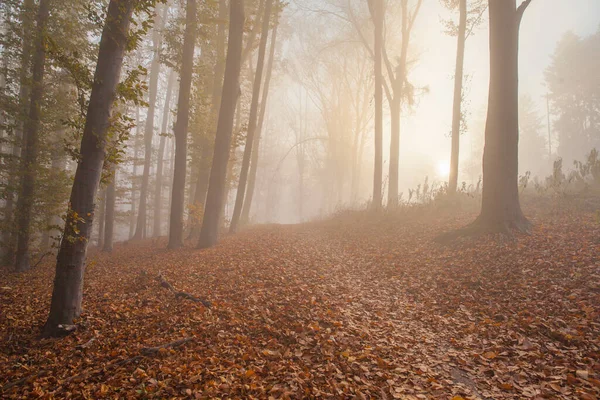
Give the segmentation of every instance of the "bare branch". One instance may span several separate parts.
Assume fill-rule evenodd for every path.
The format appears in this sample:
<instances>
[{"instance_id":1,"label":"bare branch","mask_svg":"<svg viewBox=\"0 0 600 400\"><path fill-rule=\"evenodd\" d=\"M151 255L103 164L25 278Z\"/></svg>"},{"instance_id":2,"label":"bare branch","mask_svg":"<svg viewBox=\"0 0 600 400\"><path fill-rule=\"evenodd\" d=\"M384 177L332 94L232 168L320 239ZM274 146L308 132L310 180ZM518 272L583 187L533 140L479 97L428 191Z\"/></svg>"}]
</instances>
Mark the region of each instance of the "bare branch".
<instances>
[{"instance_id":1,"label":"bare branch","mask_svg":"<svg viewBox=\"0 0 600 400\"><path fill-rule=\"evenodd\" d=\"M530 4L532 0L526 0L521 3L521 5L517 8L516 12L517 16L517 24L520 25L521 20L525 11Z\"/></svg>"}]
</instances>

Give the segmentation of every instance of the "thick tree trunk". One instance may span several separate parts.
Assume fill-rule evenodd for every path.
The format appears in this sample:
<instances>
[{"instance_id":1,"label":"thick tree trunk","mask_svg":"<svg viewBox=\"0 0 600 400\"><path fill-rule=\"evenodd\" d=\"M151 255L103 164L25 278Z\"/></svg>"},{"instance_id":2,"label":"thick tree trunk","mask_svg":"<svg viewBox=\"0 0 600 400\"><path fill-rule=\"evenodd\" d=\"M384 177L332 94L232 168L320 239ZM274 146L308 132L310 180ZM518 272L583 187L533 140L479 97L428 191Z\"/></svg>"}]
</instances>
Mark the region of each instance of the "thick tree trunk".
<instances>
[{"instance_id":1,"label":"thick tree trunk","mask_svg":"<svg viewBox=\"0 0 600 400\"><path fill-rule=\"evenodd\" d=\"M372 12L375 31L374 44L375 91L375 110L374 161L373 201L373 209L380 209L382 205L382 197L383 183L382 181L383 167L383 80L382 61L383 39L383 22L384 18L383 11L383 0L373 0L373 12Z\"/></svg>"},{"instance_id":2,"label":"thick tree trunk","mask_svg":"<svg viewBox=\"0 0 600 400\"><path fill-rule=\"evenodd\" d=\"M160 237L162 228L162 193L163 179L164 157L166 142L166 137L169 126L168 126L170 114L170 105L172 94L172 89L175 78L175 74L172 69L169 74L164 107L163 111L161 133L158 151L155 188L154 211L154 222L153 237Z\"/></svg>"},{"instance_id":3,"label":"thick tree trunk","mask_svg":"<svg viewBox=\"0 0 600 400\"><path fill-rule=\"evenodd\" d=\"M458 182L459 154L462 114L462 92L465 48L467 17L467 0L459 0L459 27L457 41L457 53L455 71L453 109L451 141L451 152L450 169L448 189L448 193L456 193Z\"/></svg>"},{"instance_id":4,"label":"thick tree trunk","mask_svg":"<svg viewBox=\"0 0 600 400\"><path fill-rule=\"evenodd\" d=\"M192 78L196 29L196 0L187 0L186 17L186 27L183 48L182 64L179 93L177 118L174 133L176 143L170 218L170 227L168 248L173 249L183 246L183 219L185 199L185 192L187 145L187 133L189 118L189 106Z\"/></svg>"},{"instance_id":5,"label":"thick tree trunk","mask_svg":"<svg viewBox=\"0 0 600 400\"><path fill-rule=\"evenodd\" d=\"M114 236L115 211L116 193L117 172L115 167L113 165L111 180L106 190L104 225L104 235L103 244L101 248L103 252L112 252L113 248Z\"/></svg>"},{"instance_id":6,"label":"thick tree trunk","mask_svg":"<svg viewBox=\"0 0 600 400\"><path fill-rule=\"evenodd\" d=\"M526 230L529 224L520 207L518 187L518 138L519 134L518 119L518 36L520 17L523 10L517 13L515 0L490 0L489 5L490 35L490 80L487 118L485 132L485 143L483 161L483 192L481 213L476 222L484 231L499 232L507 232L512 229Z\"/></svg>"},{"instance_id":7,"label":"thick tree trunk","mask_svg":"<svg viewBox=\"0 0 600 400\"><path fill-rule=\"evenodd\" d=\"M150 171L152 159L152 141L154 130L154 120L157 96L158 80L160 69L160 62L161 32L164 21L164 16L153 29L153 45L154 51L152 63L150 71L149 88L149 105L145 124L144 135L144 146L145 150L144 157L144 164L139 203L136 230L133 239L138 240L146 237L148 192Z\"/></svg>"},{"instance_id":8,"label":"thick tree trunk","mask_svg":"<svg viewBox=\"0 0 600 400\"><path fill-rule=\"evenodd\" d=\"M268 102L268 97L274 61L279 20L277 14L272 34L269 54L269 58L266 71L265 82L260 105L260 114L257 127L256 136L253 147L249 175L248 185L246 195L246 199L244 202L241 217L242 224L248 223L256 182L256 178L258 166L260 140L263 128Z\"/></svg>"},{"instance_id":9,"label":"thick tree trunk","mask_svg":"<svg viewBox=\"0 0 600 400\"><path fill-rule=\"evenodd\" d=\"M230 233L236 232L239 224L245 194L254 139L256 133L258 112L258 107L264 64L269 27L269 22L272 8L273 0L266 0L265 10L262 22L261 38L260 40L257 64L253 88L253 93L250 111L248 130L246 140L242 162L238 187L234 209L230 227Z\"/></svg>"},{"instance_id":10,"label":"thick tree trunk","mask_svg":"<svg viewBox=\"0 0 600 400\"><path fill-rule=\"evenodd\" d=\"M229 160L235 112L240 92L239 75L240 77L244 19L244 0L230 0L230 20L228 45L223 89L216 135L213 159L203 221L198 244L199 249L214 246L218 239L218 229L225 199L225 194L227 170Z\"/></svg>"},{"instance_id":11,"label":"thick tree trunk","mask_svg":"<svg viewBox=\"0 0 600 400\"><path fill-rule=\"evenodd\" d=\"M131 213L130 217L129 238L131 240L135 232L136 220L137 220L136 213L136 190L137 170L138 170L137 166L139 154L139 150L140 122L140 112L139 107L136 110L136 130L134 140L134 152L132 172L131 185Z\"/></svg>"},{"instance_id":12,"label":"thick tree trunk","mask_svg":"<svg viewBox=\"0 0 600 400\"><path fill-rule=\"evenodd\" d=\"M17 247L15 265L15 269L20 272L30 269L29 252L30 230L35 187L39 140L41 106L43 99L43 81L46 55L45 46L46 27L49 14L50 0L40 0L37 18L36 39L36 49L33 60L30 107L28 118L25 120L24 139L24 153L21 159L20 168L22 175L21 187L17 201Z\"/></svg>"},{"instance_id":13,"label":"thick tree trunk","mask_svg":"<svg viewBox=\"0 0 600 400\"><path fill-rule=\"evenodd\" d=\"M74 319L80 315L81 311L85 256L93 222L94 202L104 163L107 131L110 124L110 117L129 36L128 32L134 6L136 0L111 0L109 5L101 39L97 63L80 150L81 158L77 167L71 194L64 235L57 258L55 279L49 315L43 330L44 336L58 336L64 333L64 326L72 325Z\"/></svg>"}]
</instances>

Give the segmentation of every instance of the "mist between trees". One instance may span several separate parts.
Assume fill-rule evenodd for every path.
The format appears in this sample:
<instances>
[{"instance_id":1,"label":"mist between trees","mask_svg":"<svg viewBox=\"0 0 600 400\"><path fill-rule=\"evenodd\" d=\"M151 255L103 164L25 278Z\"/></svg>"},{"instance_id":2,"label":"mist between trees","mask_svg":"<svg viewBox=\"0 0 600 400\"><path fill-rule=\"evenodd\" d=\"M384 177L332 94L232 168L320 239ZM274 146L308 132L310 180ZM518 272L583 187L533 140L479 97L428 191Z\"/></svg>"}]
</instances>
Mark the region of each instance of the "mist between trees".
<instances>
[{"instance_id":1,"label":"mist between trees","mask_svg":"<svg viewBox=\"0 0 600 400\"><path fill-rule=\"evenodd\" d=\"M130 0L117 1L5 0L0 6L0 187L1 247L3 264L21 272L29 269L48 253L58 253L56 278L50 315L43 332L56 336L80 314L86 250L91 245L111 253L114 243L168 236L169 249L190 245L202 248L214 246L224 232L234 233L252 224L305 222L325 218L348 209L374 212L440 201L474 201L482 211L474 223L449 237L482 232L526 231L532 226L520 208L519 196L598 190L600 175L600 125L598 96L600 32L564 33L537 78L545 93L519 89L519 69L534 56L519 53L519 33L548 7L536 1L494 0L347 0L301 1L260 0L178 1ZM436 57L436 48L451 48L452 57ZM489 54L479 54L480 43L489 43Z\"/></svg>"}]
</instances>

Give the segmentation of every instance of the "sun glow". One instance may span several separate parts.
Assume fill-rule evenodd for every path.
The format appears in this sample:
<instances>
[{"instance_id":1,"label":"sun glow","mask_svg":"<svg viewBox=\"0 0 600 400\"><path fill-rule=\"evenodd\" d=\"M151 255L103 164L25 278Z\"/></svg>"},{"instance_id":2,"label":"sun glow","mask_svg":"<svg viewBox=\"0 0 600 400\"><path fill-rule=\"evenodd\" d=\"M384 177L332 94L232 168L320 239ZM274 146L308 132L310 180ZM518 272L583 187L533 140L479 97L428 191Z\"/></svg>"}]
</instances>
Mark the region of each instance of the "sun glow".
<instances>
[{"instance_id":1,"label":"sun glow","mask_svg":"<svg viewBox=\"0 0 600 400\"><path fill-rule=\"evenodd\" d=\"M440 161L438 164L437 168L437 172L440 177L445 178L449 177L450 170L450 166L448 162L444 161Z\"/></svg>"}]
</instances>

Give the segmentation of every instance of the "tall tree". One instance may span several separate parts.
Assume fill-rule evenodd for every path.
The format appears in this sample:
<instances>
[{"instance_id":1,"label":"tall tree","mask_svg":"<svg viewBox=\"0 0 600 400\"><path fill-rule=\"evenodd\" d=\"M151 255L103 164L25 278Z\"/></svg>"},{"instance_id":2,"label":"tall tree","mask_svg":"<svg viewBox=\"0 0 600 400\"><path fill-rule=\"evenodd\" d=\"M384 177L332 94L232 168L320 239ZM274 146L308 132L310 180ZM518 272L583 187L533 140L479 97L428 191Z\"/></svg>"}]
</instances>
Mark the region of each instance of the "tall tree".
<instances>
[{"instance_id":1,"label":"tall tree","mask_svg":"<svg viewBox=\"0 0 600 400\"><path fill-rule=\"evenodd\" d=\"M73 184L64 232L57 258L55 279L49 315L43 329L44 336L59 336L65 334L65 329L72 325L74 318L80 315L81 309L85 256L93 222L94 202L102 171L106 150L106 137L110 121L111 109L115 98L124 56L130 38L129 28L134 6L139 2L135 0L110 0L101 39L97 62L80 149L81 158L77 167Z\"/></svg>"},{"instance_id":2,"label":"tall tree","mask_svg":"<svg viewBox=\"0 0 600 400\"><path fill-rule=\"evenodd\" d=\"M184 38L178 104L177 118L174 131L176 145L171 204L169 239L168 248L173 249L183 246L183 220L185 196L186 165L187 157L187 134L189 119L189 109L196 35L196 0L187 0L185 37Z\"/></svg>"},{"instance_id":3,"label":"tall tree","mask_svg":"<svg viewBox=\"0 0 600 400\"><path fill-rule=\"evenodd\" d=\"M158 86L158 80L160 69L161 29L162 31L167 14L168 7L164 6L164 14L154 27L152 36L153 48L153 57L150 70L148 110L144 130L144 164L140 194L136 230L133 239L138 240L146 237L148 192L150 170L152 159L152 141L154 130L154 119L156 106Z\"/></svg>"},{"instance_id":4,"label":"tall tree","mask_svg":"<svg viewBox=\"0 0 600 400\"><path fill-rule=\"evenodd\" d=\"M236 106L240 93L240 75L242 56L244 16L244 0L230 0L229 33L227 55L222 96L215 140L214 152L204 216L198 244L199 249L214 246L218 239L219 222L225 200L226 181Z\"/></svg>"},{"instance_id":5,"label":"tall tree","mask_svg":"<svg viewBox=\"0 0 600 400\"><path fill-rule=\"evenodd\" d=\"M460 136L464 128L463 124L464 116L462 108L463 98L463 86L465 45L467 40L477 26L481 23L483 14L487 8L487 0L442 0L442 3L450 10L458 9L459 15L459 21L457 26L453 21L446 21L447 33L457 37L457 52L455 70L454 90L451 138L451 155L448 188L449 193L456 193L458 182L460 143Z\"/></svg>"},{"instance_id":6,"label":"tall tree","mask_svg":"<svg viewBox=\"0 0 600 400\"><path fill-rule=\"evenodd\" d=\"M210 122L212 128L216 130L223 87L223 77L225 69L225 49L226 33L227 5L226 0L219 0L219 23L217 29L216 58L214 69L214 80L212 85ZM193 204L196 210L203 209L206 199L210 176L210 167L212 155L214 148L213 144L205 138L202 143L200 167L193 198ZM189 238L195 237L199 234L200 228L200 222L198 218L194 218L194 214L190 213L190 231Z\"/></svg>"},{"instance_id":7,"label":"tall tree","mask_svg":"<svg viewBox=\"0 0 600 400\"><path fill-rule=\"evenodd\" d=\"M454 88L453 110L452 119L451 146L451 154L449 180L448 189L449 193L455 193L457 188L458 180L459 151L462 115L462 88L464 69L464 61L467 21L467 0L459 0L459 22L457 36L457 52L455 69Z\"/></svg>"},{"instance_id":8,"label":"tall tree","mask_svg":"<svg viewBox=\"0 0 600 400\"><path fill-rule=\"evenodd\" d=\"M235 204L230 227L230 232L236 232L239 224L244 200L251 158L252 148L257 126L258 110L258 105L263 74L270 19L273 2L273 0L266 0L266 4L262 21L262 25L257 64L254 81L248 128L242 163Z\"/></svg>"},{"instance_id":9,"label":"tall tree","mask_svg":"<svg viewBox=\"0 0 600 400\"><path fill-rule=\"evenodd\" d=\"M24 150L21 160L22 181L17 202L17 247L15 265L16 271L25 271L30 268L29 251L31 216L33 206L38 152L41 109L44 91L43 82L46 57L46 28L50 7L50 0L40 0L37 17L36 40L36 48L33 59L31 94L28 117L25 121L24 138Z\"/></svg>"},{"instance_id":10,"label":"tall tree","mask_svg":"<svg viewBox=\"0 0 600 400\"><path fill-rule=\"evenodd\" d=\"M140 108L136 106L136 124L135 133L132 139L134 143L133 146L134 147L132 164L131 191L131 201L129 234L129 238L132 239L135 232L135 228L137 219L136 212L136 207L137 199L136 201L137 188L136 182L138 175L137 173L138 169L138 159L140 147L140 133L141 129Z\"/></svg>"},{"instance_id":11,"label":"tall tree","mask_svg":"<svg viewBox=\"0 0 600 400\"><path fill-rule=\"evenodd\" d=\"M483 159L483 189L481 213L471 228L488 232L507 232L513 229L523 231L528 229L529 223L520 208L518 184L519 103L518 92L518 52L519 30L522 17L531 0L525 0L517 9L515 0L489 0L490 48L490 78L488 108L485 132L485 143Z\"/></svg>"},{"instance_id":12,"label":"tall tree","mask_svg":"<svg viewBox=\"0 0 600 400\"><path fill-rule=\"evenodd\" d=\"M153 237L160 237L162 228L162 195L164 159L165 150L169 119L171 111L170 106L171 105L172 89L175 78L175 72L171 69L168 75L168 80L164 107L163 111L161 132L157 158L156 178L155 183L154 216L154 222Z\"/></svg>"},{"instance_id":13,"label":"tall tree","mask_svg":"<svg viewBox=\"0 0 600 400\"><path fill-rule=\"evenodd\" d=\"M383 131L383 80L382 61L383 39L384 7L383 0L371 0L369 3L374 24L374 58L375 80L375 122L374 149L375 147L374 164L373 205L376 210L382 206L382 169L383 165L382 156L383 149L382 145Z\"/></svg>"},{"instance_id":14,"label":"tall tree","mask_svg":"<svg viewBox=\"0 0 600 400\"><path fill-rule=\"evenodd\" d=\"M258 166L260 140L264 123L268 102L268 97L274 61L276 45L277 33L279 22L279 10L275 10L275 21L272 33L269 54L269 58L266 71L265 81L260 104L260 113L256 133L256 137L253 144L252 154L246 196L243 206L241 217L241 221L244 225L249 221L249 217L254 193Z\"/></svg>"}]
</instances>

